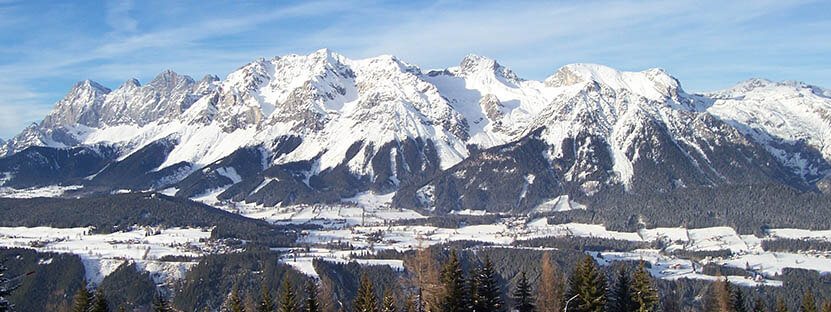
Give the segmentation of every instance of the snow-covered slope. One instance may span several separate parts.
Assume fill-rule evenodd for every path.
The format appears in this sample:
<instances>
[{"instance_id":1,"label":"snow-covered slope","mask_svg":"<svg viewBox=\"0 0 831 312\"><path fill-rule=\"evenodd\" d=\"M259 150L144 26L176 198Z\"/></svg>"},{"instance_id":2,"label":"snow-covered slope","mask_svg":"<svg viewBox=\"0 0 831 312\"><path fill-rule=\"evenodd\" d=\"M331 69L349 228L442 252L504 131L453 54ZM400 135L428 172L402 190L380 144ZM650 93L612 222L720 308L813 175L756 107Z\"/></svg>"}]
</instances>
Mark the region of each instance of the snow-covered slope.
<instances>
[{"instance_id":1,"label":"snow-covered slope","mask_svg":"<svg viewBox=\"0 0 831 312\"><path fill-rule=\"evenodd\" d=\"M709 104L706 111L728 122L746 135L761 143L785 165L792 168L808 181L815 181L826 176L831 168L829 164L831 157L831 91L799 82L789 81L778 83L763 79L751 79L724 90L706 93L702 95Z\"/></svg>"},{"instance_id":2,"label":"snow-covered slope","mask_svg":"<svg viewBox=\"0 0 831 312\"><path fill-rule=\"evenodd\" d=\"M402 186L422 188L443 173L474 180L472 171L459 172L457 168L498 160L499 153L519 144L533 144L521 150L541 160L534 170L550 169L550 176L530 171L517 177L518 201L529 200L535 192L546 192L549 199L572 189L590 195L611 184L632 191L665 190L692 185L719 185L760 179L805 186L827 175L831 148L824 143L829 133L829 90L795 83L750 82L727 90L699 95L686 94L677 80L659 68L629 73L594 64L568 64L543 81L525 80L490 58L474 55L465 56L457 67L427 71L389 55L355 61L325 49L306 55L289 55L253 61L222 79L208 75L200 81L166 70L145 86L132 78L113 91L89 80L76 84L44 119L0 146L0 155L11 155L34 145L60 149L81 146L107 147L116 154L108 165L83 178L100 187L117 182L118 176L140 176L141 183L126 183L120 187L139 188L176 187L182 197L212 192L223 198L270 204L343 198L362 191L391 192ZM20 164L0 169L13 178ZM18 162L35 160L18 156ZM548 187L533 187L544 182Z\"/></svg>"}]
</instances>

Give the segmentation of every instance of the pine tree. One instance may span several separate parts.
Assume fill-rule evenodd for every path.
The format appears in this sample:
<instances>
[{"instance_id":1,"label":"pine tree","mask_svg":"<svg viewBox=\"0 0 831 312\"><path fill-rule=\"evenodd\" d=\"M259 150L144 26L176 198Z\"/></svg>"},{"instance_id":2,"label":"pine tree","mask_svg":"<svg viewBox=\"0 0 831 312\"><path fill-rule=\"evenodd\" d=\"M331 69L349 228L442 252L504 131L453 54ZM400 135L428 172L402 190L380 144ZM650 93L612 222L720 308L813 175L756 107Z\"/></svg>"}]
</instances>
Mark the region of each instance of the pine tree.
<instances>
[{"instance_id":1,"label":"pine tree","mask_svg":"<svg viewBox=\"0 0 831 312\"><path fill-rule=\"evenodd\" d=\"M633 300L632 290L633 286L625 263L621 263L618 268L615 281L610 291L609 304L609 312L628 312L635 311L636 306Z\"/></svg>"},{"instance_id":2,"label":"pine tree","mask_svg":"<svg viewBox=\"0 0 831 312\"><path fill-rule=\"evenodd\" d=\"M82 281L81 287L76 294L73 300L73 304L70 311L73 312L86 312L89 310L91 302L92 293L87 289L87 285L86 281Z\"/></svg>"},{"instance_id":3,"label":"pine tree","mask_svg":"<svg viewBox=\"0 0 831 312\"><path fill-rule=\"evenodd\" d=\"M243 312L244 308L242 300L240 297L238 287L237 285L234 285L230 293L226 299L224 311L237 312Z\"/></svg>"},{"instance_id":4,"label":"pine tree","mask_svg":"<svg viewBox=\"0 0 831 312\"><path fill-rule=\"evenodd\" d=\"M419 312L417 306L418 306L417 302L417 298L413 293L409 293L411 294L408 294L406 300L405 298L404 312Z\"/></svg>"},{"instance_id":5,"label":"pine tree","mask_svg":"<svg viewBox=\"0 0 831 312\"><path fill-rule=\"evenodd\" d=\"M817 312L816 305L816 303L810 290L806 288L805 293L803 297L803 301L800 307L800 312Z\"/></svg>"},{"instance_id":6,"label":"pine tree","mask_svg":"<svg viewBox=\"0 0 831 312\"><path fill-rule=\"evenodd\" d=\"M354 312L379 312L378 300L375 294L373 286L365 272L361 278L361 283L354 301Z\"/></svg>"},{"instance_id":7,"label":"pine tree","mask_svg":"<svg viewBox=\"0 0 831 312\"><path fill-rule=\"evenodd\" d=\"M170 306L169 302L164 297L161 293L157 292L156 292L153 305L153 311L156 312L172 312L173 310Z\"/></svg>"},{"instance_id":8,"label":"pine tree","mask_svg":"<svg viewBox=\"0 0 831 312\"><path fill-rule=\"evenodd\" d=\"M320 312L320 305L318 301L318 288L316 283L313 279L306 284L305 290L307 298L305 304L305 312Z\"/></svg>"},{"instance_id":9,"label":"pine tree","mask_svg":"<svg viewBox=\"0 0 831 312\"><path fill-rule=\"evenodd\" d=\"M6 276L7 267L0 263L0 312L13 311L14 305L9 302L7 298L11 295L11 292L18 288L9 284L10 280Z\"/></svg>"},{"instance_id":10,"label":"pine tree","mask_svg":"<svg viewBox=\"0 0 831 312\"><path fill-rule=\"evenodd\" d=\"M594 260L590 255L586 255L580 264L576 266L574 274L570 282L569 298L575 295L580 295L574 299L569 307L569 311L592 312L604 311L607 301L607 289L605 277L602 272L598 270Z\"/></svg>"},{"instance_id":11,"label":"pine tree","mask_svg":"<svg viewBox=\"0 0 831 312\"><path fill-rule=\"evenodd\" d=\"M732 293L730 305L731 305L732 311L739 312L747 312L746 304L743 293L739 287L735 287Z\"/></svg>"},{"instance_id":12,"label":"pine tree","mask_svg":"<svg viewBox=\"0 0 831 312\"><path fill-rule=\"evenodd\" d=\"M284 280L283 290L281 296L278 311L281 312L293 312L297 311L297 301L295 293L292 285L287 276Z\"/></svg>"},{"instance_id":13,"label":"pine tree","mask_svg":"<svg viewBox=\"0 0 831 312\"><path fill-rule=\"evenodd\" d=\"M93 299L91 303L89 311L92 312L108 312L110 311L108 302L103 291L100 286L96 291Z\"/></svg>"},{"instance_id":14,"label":"pine tree","mask_svg":"<svg viewBox=\"0 0 831 312\"><path fill-rule=\"evenodd\" d=\"M831 302L827 301L825 301L822 305L822 312L831 312Z\"/></svg>"},{"instance_id":15,"label":"pine tree","mask_svg":"<svg viewBox=\"0 0 831 312\"><path fill-rule=\"evenodd\" d=\"M257 305L257 312L274 312L275 310L273 298L271 296L271 292L264 281L261 286L261 290L260 301Z\"/></svg>"},{"instance_id":16,"label":"pine tree","mask_svg":"<svg viewBox=\"0 0 831 312\"><path fill-rule=\"evenodd\" d=\"M789 312L789 310L785 304L781 296L777 298L776 308L776 312Z\"/></svg>"},{"instance_id":17,"label":"pine tree","mask_svg":"<svg viewBox=\"0 0 831 312\"><path fill-rule=\"evenodd\" d=\"M468 277L465 284L464 298L464 305L466 311L474 311L482 304L481 299L479 295L479 271L476 267L472 267L468 273Z\"/></svg>"},{"instance_id":18,"label":"pine tree","mask_svg":"<svg viewBox=\"0 0 831 312\"><path fill-rule=\"evenodd\" d=\"M259 307L259 302L255 299L252 291L247 291L245 294L243 303L244 302L243 306L245 311L257 311Z\"/></svg>"},{"instance_id":19,"label":"pine tree","mask_svg":"<svg viewBox=\"0 0 831 312\"><path fill-rule=\"evenodd\" d=\"M442 312L460 312L465 311L465 281L461 265L456 256L455 251L451 251L449 260L444 265L441 272L441 281L443 290L440 301L440 307Z\"/></svg>"},{"instance_id":20,"label":"pine tree","mask_svg":"<svg viewBox=\"0 0 831 312\"><path fill-rule=\"evenodd\" d=\"M729 282L726 278L722 278L721 274L717 272L715 281L710 284L710 289L708 295L706 307L706 311L729 312L733 312L733 307L732 288Z\"/></svg>"},{"instance_id":21,"label":"pine tree","mask_svg":"<svg viewBox=\"0 0 831 312\"><path fill-rule=\"evenodd\" d=\"M764 303L764 301L759 295L756 299L752 312L767 312L767 309Z\"/></svg>"},{"instance_id":22,"label":"pine tree","mask_svg":"<svg viewBox=\"0 0 831 312\"><path fill-rule=\"evenodd\" d=\"M483 264L478 273L477 288L477 293L479 304L477 304L476 311L498 312L503 311L503 305L504 303L501 297L502 292L500 290L497 278L497 274L490 260L489 256L486 256Z\"/></svg>"},{"instance_id":23,"label":"pine tree","mask_svg":"<svg viewBox=\"0 0 831 312\"><path fill-rule=\"evenodd\" d=\"M382 302L381 312L397 312L397 308L395 304L395 299L389 289L385 289L384 296Z\"/></svg>"},{"instance_id":24,"label":"pine tree","mask_svg":"<svg viewBox=\"0 0 831 312\"><path fill-rule=\"evenodd\" d=\"M646 311L653 311L659 302L659 295L653 279L649 271L645 269L645 261L639 261L638 267L635 271L632 281L631 293L632 295L633 311L645 312Z\"/></svg>"},{"instance_id":25,"label":"pine tree","mask_svg":"<svg viewBox=\"0 0 831 312\"><path fill-rule=\"evenodd\" d=\"M541 274L536 295L536 306L539 312L558 312L562 311L562 305L564 294L564 288L563 277L551 262L547 251L542 257L541 268Z\"/></svg>"},{"instance_id":26,"label":"pine tree","mask_svg":"<svg viewBox=\"0 0 831 312\"><path fill-rule=\"evenodd\" d=\"M515 309L519 312L531 312L535 311L535 305L534 305L531 293L532 292L531 287L527 279L525 271L522 271L514 293L513 298L515 302Z\"/></svg>"}]
</instances>

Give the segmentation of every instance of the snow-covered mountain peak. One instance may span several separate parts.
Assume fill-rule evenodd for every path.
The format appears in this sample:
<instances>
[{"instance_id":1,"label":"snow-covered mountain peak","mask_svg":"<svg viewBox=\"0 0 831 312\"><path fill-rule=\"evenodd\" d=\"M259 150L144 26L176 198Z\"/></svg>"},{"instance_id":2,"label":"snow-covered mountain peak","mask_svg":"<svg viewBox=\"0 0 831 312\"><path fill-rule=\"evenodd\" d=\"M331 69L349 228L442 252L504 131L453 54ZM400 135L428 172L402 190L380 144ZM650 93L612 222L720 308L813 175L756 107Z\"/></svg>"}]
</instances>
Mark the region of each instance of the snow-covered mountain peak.
<instances>
[{"instance_id":1,"label":"snow-covered mountain peak","mask_svg":"<svg viewBox=\"0 0 831 312\"><path fill-rule=\"evenodd\" d=\"M88 79L86 80L77 82L69 92L68 95L80 92L90 92L103 93L105 94L111 92L111 89L107 88L96 82Z\"/></svg>"},{"instance_id":2,"label":"snow-covered mountain peak","mask_svg":"<svg viewBox=\"0 0 831 312\"><path fill-rule=\"evenodd\" d=\"M503 66L493 59L486 57L473 54L469 54L463 58L457 70L460 76L469 77L486 77L494 75L498 78L505 79L504 83L516 85L518 83L522 80L511 70Z\"/></svg>"},{"instance_id":3,"label":"snow-covered mountain peak","mask_svg":"<svg viewBox=\"0 0 831 312\"><path fill-rule=\"evenodd\" d=\"M169 69L157 75L148 85L152 86L157 89L173 89L179 87L187 86L196 82L189 76L185 75L181 75Z\"/></svg>"},{"instance_id":4,"label":"snow-covered mountain peak","mask_svg":"<svg viewBox=\"0 0 831 312\"><path fill-rule=\"evenodd\" d=\"M576 63L563 66L552 75L544 81L547 87L562 87L585 83L598 83L609 87L615 90L627 90L652 100L662 100L671 97L675 97L681 90L679 82L665 71L663 69L655 68L639 72L630 72L622 71L606 66L595 64Z\"/></svg>"},{"instance_id":5,"label":"snow-covered mountain peak","mask_svg":"<svg viewBox=\"0 0 831 312\"><path fill-rule=\"evenodd\" d=\"M76 83L73 87L61 100L56 103L53 109L46 117L42 123L44 127L51 128L81 124L89 126L93 126L98 124L98 110L103 102L105 96L111 92L111 90L91 80L86 80Z\"/></svg>"},{"instance_id":6,"label":"snow-covered mountain peak","mask_svg":"<svg viewBox=\"0 0 831 312\"><path fill-rule=\"evenodd\" d=\"M127 80L117 89L131 89L141 87L141 84L138 79L134 78L131 78Z\"/></svg>"}]
</instances>

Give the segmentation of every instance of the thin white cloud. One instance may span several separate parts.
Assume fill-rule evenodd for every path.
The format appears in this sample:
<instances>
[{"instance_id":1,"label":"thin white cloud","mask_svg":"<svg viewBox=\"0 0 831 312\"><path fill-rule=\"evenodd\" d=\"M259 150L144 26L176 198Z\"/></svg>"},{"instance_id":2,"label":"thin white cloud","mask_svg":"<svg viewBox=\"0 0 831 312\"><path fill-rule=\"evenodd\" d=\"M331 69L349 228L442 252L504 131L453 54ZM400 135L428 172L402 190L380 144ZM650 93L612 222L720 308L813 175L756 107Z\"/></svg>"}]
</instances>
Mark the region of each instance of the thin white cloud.
<instances>
[{"instance_id":1,"label":"thin white cloud","mask_svg":"<svg viewBox=\"0 0 831 312\"><path fill-rule=\"evenodd\" d=\"M666 67L683 82L695 85L712 85L727 71L776 71L820 77L823 67L794 64L758 64L759 59L741 55L762 55L769 59L800 53L801 45L811 44L809 51L828 52L831 48L826 29L831 27L830 21L807 20L772 26L760 21L768 17L814 1L719 1L711 0L649 1L511 2L437 2L422 6L408 5L405 11L399 5L325 0L304 2L294 5L244 14L237 12L200 12L211 17L185 23L155 24L146 31L141 17L131 9L142 2L121 1L108 3L105 21L110 28L105 37L98 34L61 41L46 49L35 44L1 48L3 53L19 53L25 60L0 64L0 85L24 84L50 77L92 78L123 81L130 77L151 78L162 69L168 68L197 77L209 73L222 75L258 57L289 53L305 53L325 46L352 58L372 57L381 54L392 54L425 68L440 68L457 64L465 54L472 53L493 57L527 78L542 79L562 65L573 62L601 63L627 70ZM0 87L0 105L7 106L50 98L36 92L29 98L14 98ZM212 45L230 39L245 39L248 46ZM299 16L301 27L272 27L284 20L297 21ZM716 77L709 80L695 77Z\"/></svg>"},{"instance_id":2,"label":"thin white cloud","mask_svg":"<svg viewBox=\"0 0 831 312\"><path fill-rule=\"evenodd\" d=\"M130 16L129 12L133 7L133 0L120 0L116 1L107 1L107 9L106 20L107 24L111 26L116 33L131 33L136 32L138 23L137 20Z\"/></svg>"}]
</instances>

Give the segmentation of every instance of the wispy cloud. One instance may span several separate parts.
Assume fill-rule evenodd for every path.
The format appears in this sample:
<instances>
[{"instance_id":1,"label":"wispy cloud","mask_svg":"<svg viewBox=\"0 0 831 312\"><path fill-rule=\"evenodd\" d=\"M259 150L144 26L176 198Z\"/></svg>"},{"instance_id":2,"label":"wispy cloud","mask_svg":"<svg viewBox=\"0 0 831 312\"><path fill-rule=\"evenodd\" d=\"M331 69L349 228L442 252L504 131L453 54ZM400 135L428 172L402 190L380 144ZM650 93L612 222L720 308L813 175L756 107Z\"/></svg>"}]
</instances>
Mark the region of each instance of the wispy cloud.
<instances>
[{"instance_id":1,"label":"wispy cloud","mask_svg":"<svg viewBox=\"0 0 831 312\"><path fill-rule=\"evenodd\" d=\"M93 77L111 85L135 77L146 80L167 67L194 76L210 73L222 75L258 57L290 53L305 53L325 46L355 59L389 53L428 69L456 65L466 53L475 53L495 58L526 78L542 79L562 65L574 62L595 62L631 71L664 66L694 90L723 87L745 75L766 75L828 83L829 62L822 56L831 54L830 21L820 16L788 16L829 6L819 1L690 1L616 1L542 2L507 1L485 2L448 1L407 3L323 0L295 2L278 6L253 1L228 4L218 2L166 3L165 11L146 7L149 2L128 0L108 2L102 14L78 17L96 22L86 28L63 31L71 25L49 25L63 11L54 4L32 10L28 15L20 13L29 3L0 0L0 40L13 40L0 45L0 106L15 112L20 125L43 118L44 112L74 81ZM18 131L0 129L0 137L7 137ZM24 32L3 31L12 26L28 29ZM38 11L54 14L42 19Z\"/></svg>"},{"instance_id":2,"label":"wispy cloud","mask_svg":"<svg viewBox=\"0 0 831 312\"><path fill-rule=\"evenodd\" d=\"M133 0L120 0L118 1L107 1L107 8L106 21L113 29L113 31L120 33L132 33L137 31L137 20L130 16L129 12L133 7Z\"/></svg>"}]
</instances>

